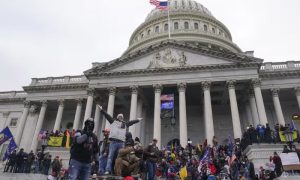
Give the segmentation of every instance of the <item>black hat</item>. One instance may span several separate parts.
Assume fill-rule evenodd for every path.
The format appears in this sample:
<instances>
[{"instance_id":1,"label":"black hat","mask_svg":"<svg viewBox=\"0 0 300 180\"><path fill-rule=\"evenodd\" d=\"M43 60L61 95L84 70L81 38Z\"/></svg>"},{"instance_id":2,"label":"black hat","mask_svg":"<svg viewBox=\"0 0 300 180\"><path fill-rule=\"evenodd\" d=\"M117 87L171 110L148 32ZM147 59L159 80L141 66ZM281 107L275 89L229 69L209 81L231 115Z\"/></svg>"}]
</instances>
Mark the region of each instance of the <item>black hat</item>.
<instances>
[{"instance_id":1,"label":"black hat","mask_svg":"<svg viewBox=\"0 0 300 180\"><path fill-rule=\"evenodd\" d=\"M125 146L134 146L134 142L133 139L127 139L125 143Z\"/></svg>"}]
</instances>

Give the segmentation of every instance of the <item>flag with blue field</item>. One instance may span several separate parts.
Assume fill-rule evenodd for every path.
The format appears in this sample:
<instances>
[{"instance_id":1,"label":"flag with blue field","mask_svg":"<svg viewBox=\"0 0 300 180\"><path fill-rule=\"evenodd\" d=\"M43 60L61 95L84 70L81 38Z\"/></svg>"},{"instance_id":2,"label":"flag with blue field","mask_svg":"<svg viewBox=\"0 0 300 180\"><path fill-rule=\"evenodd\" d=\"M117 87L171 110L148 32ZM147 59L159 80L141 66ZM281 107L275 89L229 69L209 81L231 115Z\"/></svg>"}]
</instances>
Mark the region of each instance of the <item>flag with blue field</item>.
<instances>
[{"instance_id":1,"label":"flag with blue field","mask_svg":"<svg viewBox=\"0 0 300 180\"><path fill-rule=\"evenodd\" d=\"M162 1L154 0L150 0L150 4L155 5L157 9L163 10L167 10L168 8L168 1Z\"/></svg>"}]
</instances>

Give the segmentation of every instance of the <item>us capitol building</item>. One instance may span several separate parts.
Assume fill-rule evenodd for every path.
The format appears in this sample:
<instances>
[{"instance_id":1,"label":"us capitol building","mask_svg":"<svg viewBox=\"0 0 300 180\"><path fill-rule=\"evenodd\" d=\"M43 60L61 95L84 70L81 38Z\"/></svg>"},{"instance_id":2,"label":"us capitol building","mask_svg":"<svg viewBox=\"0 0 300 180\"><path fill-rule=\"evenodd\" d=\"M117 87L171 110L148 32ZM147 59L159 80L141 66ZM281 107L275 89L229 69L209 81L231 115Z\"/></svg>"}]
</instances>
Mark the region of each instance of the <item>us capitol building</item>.
<instances>
[{"instance_id":1,"label":"us capitol building","mask_svg":"<svg viewBox=\"0 0 300 180\"><path fill-rule=\"evenodd\" d=\"M37 139L40 129L49 130L82 129L84 120L90 117L94 118L96 125L95 132L100 138L101 130L109 125L102 116L95 104L102 104L109 114L124 113L125 119L135 119L142 116L142 121L130 129L134 136L139 136L144 145L150 142L153 138L157 138L160 147L175 139L179 139L182 146L186 145L189 137L194 144L203 142L206 137L211 144L213 136L217 137L220 143L230 135L239 139L248 126L269 123L272 128L277 123L281 124L290 123L292 113L299 112L300 104L300 61L274 62L265 62L261 59L253 56L253 51L243 52L232 40L232 36L228 28L221 22L214 17L210 11L198 2L191 0L170 0L170 23L169 25L167 12L155 9L150 12L143 23L134 31L129 41L129 46L119 58L105 62L95 62L90 69L84 71L82 75L57 77L33 78L30 84L23 87L24 91L0 92L0 129L9 126L13 133L17 144L26 151L36 150L40 145ZM160 96L164 94L174 94L175 103L173 123L168 119L161 118ZM254 160L267 159L275 148L280 150L283 146L271 148L266 145L259 145L247 150L249 157ZM49 148L52 152L68 156L68 150ZM168 38L169 27L171 32L171 39Z\"/></svg>"}]
</instances>

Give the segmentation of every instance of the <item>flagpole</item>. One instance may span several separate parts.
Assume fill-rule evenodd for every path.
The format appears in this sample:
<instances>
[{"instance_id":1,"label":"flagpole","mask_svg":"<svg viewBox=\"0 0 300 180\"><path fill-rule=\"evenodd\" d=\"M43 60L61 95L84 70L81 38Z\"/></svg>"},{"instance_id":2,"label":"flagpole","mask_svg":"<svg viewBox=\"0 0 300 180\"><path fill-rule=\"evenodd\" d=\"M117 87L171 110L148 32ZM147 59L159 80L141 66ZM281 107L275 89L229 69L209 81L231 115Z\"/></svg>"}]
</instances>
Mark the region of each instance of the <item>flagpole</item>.
<instances>
[{"instance_id":1,"label":"flagpole","mask_svg":"<svg viewBox=\"0 0 300 180\"><path fill-rule=\"evenodd\" d=\"M170 7L169 0L168 1L168 37L169 41L171 38L171 34L170 29L171 29L170 18Z\"/></svg>"}]
</instances>

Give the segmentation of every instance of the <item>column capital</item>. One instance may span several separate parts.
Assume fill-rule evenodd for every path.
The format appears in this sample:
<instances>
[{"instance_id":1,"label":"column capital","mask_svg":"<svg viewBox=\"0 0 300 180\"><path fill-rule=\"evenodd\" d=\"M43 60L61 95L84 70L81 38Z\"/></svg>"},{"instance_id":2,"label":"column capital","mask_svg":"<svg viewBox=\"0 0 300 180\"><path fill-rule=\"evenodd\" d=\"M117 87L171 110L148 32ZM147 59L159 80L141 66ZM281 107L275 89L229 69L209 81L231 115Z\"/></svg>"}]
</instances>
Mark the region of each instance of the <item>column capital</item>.
<instances>
[{"instance_id":1,"label":"column capital","mask_svg":"<svg viewBox=\"0 0 300 180\"><path fill-rule=\"evenodd\" d=\"M83 99L82 98L78 98L74 100L77 102L77 105L82 105Z\"/></svg>"},{"instance_id":2,"label":"column capital","mask_svg":"<svg viewBox=\"0 0 300 180\"><path fill-rule=\"evenodd\" d=\"M87 95L90 96L94 96L95 92L95 89L93 88L87 88Z\"/></svg>"},{"instance_id":3,"label":"column capital","mask_svg":"<svg viewBox=\"0 0 300 180\"><path fill-rule=\"evenodd\" d=\"M249 97L252 98L256 97L254 95L254 90L252 88L248 90L250 91L247 93L249 93Z\"/></svg>"},{"instance_id":4,"label":"column capital","mask_svg":"<svg viewBox=\"0 0 300 180\"><path fill-rule=\"evenodd\" d=\"M130 87L132 95L133 94L137 94L138 92L138 86L136 85L131 85Z\"/></svg>"},{"instance_id":5,"label":"column capital","mask_svg":"<svg viewBox=\"0 0 300 180\"><path fill-rule=\"evenodd\" d=\"M226 81L226 86L227 84L228 89L235 89L236 80L228 80L230 81Z\"/></svg>"},{"instance_id":6,"label":"column capital","mask_svg":"<svg viewBox=\"0 0 300 180\"><path fill-rule=\"evenodd\" d=\"M274 88L270 89L272 93L273 98L274 97L278 97L279 95L279 90L281 89L277 88Z\"/></svg>"},{"instance_id":7,"label":"column capital","mask_svg":"<svg viewBox=\"0 0 300 180\"><path fill-rule=\"evenodd\" d=\"M300 87L295 87L297 88L294 88L296 96L300 96Z\"/></svg>"},{"instance_id":8,"label":"column capital","mask_svg":"<svg viewBox=\"0 0 300 180\"><path fill-rule=\"evenodd\" d=\"M30 106L29 112L34 114L35 113L38 111L38 106L35 104L34 104Z\"/></svg>"},{"instance_id":9,"label":"column capital","mask_svg":"<svg viewBox=\"0 0 300 180\"><path fill-rule=\"evenodd\" d=\"M44 100L40 101L42 105L42 107L43 107L47 106L48 102L47 100Z\"/></svg>"},{"instance_id":10,"label":"column capital","mask_svg":"<svg viewBox=\"0 0 300 180\"><path fill-rule=\"evenodd\" d=\"M64 106L64 101L66 100L62 99L58 99L57 102L58 100L59 106Z\"/></svg>"},{"instance_id":11,"label":"column capital","mask_svg":"<svg viewBox=\"0 0 300 180\"><path fill-rule=\"evenodd\" d=\"M201 82L201 83L203 90L210 90L211 85L211 81L203 81L205 82Z\"/></svg>"},{"instance_id":12,"label":"column capital","mask_svg":"<svg viewBox=\"0 0 300 180\"><path fill-rule=\"evenodd\" d=\"M22 103L24 104L24 108L29 108L30 106L30 101L26 100Z\"/></svg>"},{"instance_id":13,"label":"column capital","mask_svg":"<svg viewBox=\"0 0 300 180\"><path fill-rule=\"evenodd\" d=\"M110 87L106 89L109 91L109 95L115 95L116 93L116 87Z\"/></svg>"},{"instance_id":14,"label":"column capital","mask_svg":"<svg viewBox=\"0 0 300 180\"><path fill-rule=\"evenodd\" d=\"M261 79L259 78L254 78L256 79L251 79L252 86L255 88L256 87L260 87L261 85Z\"/></svg>"},{"instance_id":15,"label":"column capital","mask_svg":"<svg viewBox=\"0 0 300 180\"><path fill-rule=\"evenodd\" d=\"M177 84L178 90L180 92L185 92L186 88L186 83L182 82Z\"/></svg>"},{"instance_id":16,"label":"column capital","mask_svg":"<svg viewBox=\"0 0 300 180\"><path fill-rule=\"evenodd\" d=\"M157 93L161 93L162 89L163 88L161 84L155 84L153 86L156 94Z\"/></svg>"}]
</instances>

